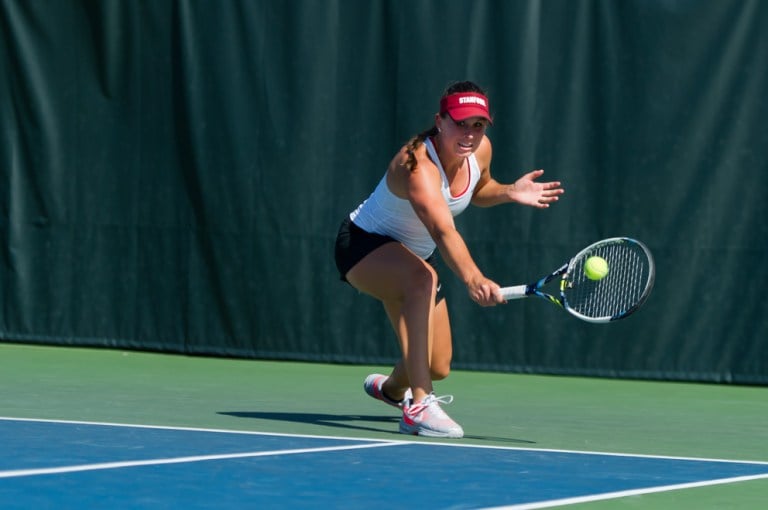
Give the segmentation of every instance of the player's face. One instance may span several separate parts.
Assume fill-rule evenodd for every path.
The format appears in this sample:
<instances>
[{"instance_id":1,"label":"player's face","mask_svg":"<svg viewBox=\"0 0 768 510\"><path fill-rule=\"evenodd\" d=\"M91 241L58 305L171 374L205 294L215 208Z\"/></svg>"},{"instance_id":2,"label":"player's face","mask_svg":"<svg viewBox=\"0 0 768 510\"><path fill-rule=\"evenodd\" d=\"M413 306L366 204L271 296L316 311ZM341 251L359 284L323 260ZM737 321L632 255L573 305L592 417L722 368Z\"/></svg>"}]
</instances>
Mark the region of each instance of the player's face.
<instances>
[{"instance_id":1,"label":"player's face","mask_svg":"<svg viewBox=\"0 0 768 510\"><path fill-rule=\"evenodd\" d=\"M441 133L447 145L451 147L457 156L465 157L474 152L478 149L487 129L489 123L488 120L482 117L473 117L459 121L454 121L450 116L446 116L441 123Z\"/></svg>"}]
</instances>

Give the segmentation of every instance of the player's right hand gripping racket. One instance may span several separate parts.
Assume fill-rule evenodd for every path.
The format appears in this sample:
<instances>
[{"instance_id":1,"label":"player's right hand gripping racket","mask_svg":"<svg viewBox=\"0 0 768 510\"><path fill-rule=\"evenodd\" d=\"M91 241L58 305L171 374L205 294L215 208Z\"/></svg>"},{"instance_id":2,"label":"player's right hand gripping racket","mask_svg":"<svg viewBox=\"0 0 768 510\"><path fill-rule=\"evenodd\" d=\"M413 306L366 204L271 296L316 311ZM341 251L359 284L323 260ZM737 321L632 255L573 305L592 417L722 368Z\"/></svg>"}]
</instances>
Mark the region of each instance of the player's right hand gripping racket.
<instances>
[{"instance_id":1,"label":"player's right hand gripping racket","mask_svg":"<svg viewBox=\"0 0 768 510\"><path fill-rule=\"evenodd\" d=\"M537 296L561 306L567 311L578 318L592 323L606 323L627 317L638 309L648 297L652 289L655 276L655 265L651 254L647 247L639 241L625 237L616 237L599 241L585 248L577 254L567 263L549 275L531 284L506 287L500 289L504 299L509 300ZM590 280L584 273L584 263L590 256L600 256L608 262L608 275L599 280ZM543 292L541 288L559 276L560 284L559 297Z\"/></svg>"}]
</instances>

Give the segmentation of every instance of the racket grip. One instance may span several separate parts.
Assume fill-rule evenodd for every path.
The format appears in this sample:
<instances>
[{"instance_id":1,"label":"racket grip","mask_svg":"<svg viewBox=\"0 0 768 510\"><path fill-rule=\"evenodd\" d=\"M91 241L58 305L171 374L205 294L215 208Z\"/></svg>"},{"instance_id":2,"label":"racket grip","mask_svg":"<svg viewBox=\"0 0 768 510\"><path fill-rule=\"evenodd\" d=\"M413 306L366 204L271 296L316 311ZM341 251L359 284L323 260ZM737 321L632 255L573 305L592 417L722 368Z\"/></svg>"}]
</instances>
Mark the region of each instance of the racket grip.
<instances>
[{"instance_id":1,"label":"racket grip","mask_svg":"<svg viewBox=\"0 0 768 510\"><path fill-rule=\"evenodd\" d=\"M501 294L505 300L510 300L524 298L527 296L526 289L527 291L527 285L519 285L513 286L500 288Z\"/></svg>"}]
</instances>

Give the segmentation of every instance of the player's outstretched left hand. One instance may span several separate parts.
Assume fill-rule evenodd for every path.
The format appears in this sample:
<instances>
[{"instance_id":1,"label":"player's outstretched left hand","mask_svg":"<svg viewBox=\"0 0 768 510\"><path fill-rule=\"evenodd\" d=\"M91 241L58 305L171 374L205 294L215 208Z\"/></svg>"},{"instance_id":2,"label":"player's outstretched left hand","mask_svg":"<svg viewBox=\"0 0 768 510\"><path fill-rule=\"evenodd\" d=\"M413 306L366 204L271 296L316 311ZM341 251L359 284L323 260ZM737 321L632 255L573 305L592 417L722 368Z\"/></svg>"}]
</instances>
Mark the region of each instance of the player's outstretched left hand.
<instances>
[{"instance_id":1,"label":"player's outstretched left hand","mask_svg":"<svg viewBox=\"0 0 768 510\"><path fill-rule=\"evenodd\" d=\"M528 205L539 208L548 208L550 204L559 200L559 196L565 192L561 186L561 182L557 181L545 182L536 182L536 179L540 177L545 171L541 169L537 169L526 174L519 178L514 184L511 192L514 201L524 205Z\"/></svg>"}]
</instances>

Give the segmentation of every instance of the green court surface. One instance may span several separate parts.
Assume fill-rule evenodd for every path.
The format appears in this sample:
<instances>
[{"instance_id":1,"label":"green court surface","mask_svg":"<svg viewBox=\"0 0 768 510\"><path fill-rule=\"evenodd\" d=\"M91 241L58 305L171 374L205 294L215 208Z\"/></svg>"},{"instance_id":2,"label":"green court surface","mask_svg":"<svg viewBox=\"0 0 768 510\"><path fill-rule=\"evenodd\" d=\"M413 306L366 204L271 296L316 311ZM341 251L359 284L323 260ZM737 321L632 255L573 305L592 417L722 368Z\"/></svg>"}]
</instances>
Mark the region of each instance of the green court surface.
<instances>
[{"instance_id":1,"label":"green court surface","mask_svg":"<svg viewBox=\"0 0 768 510\"><path fill-rule=\"evenodd\" d=\"M10 417L207 428L393 440L410 439L397 433L397 411L365 396L361 382L371 371L387 371L384 367L356 366L196 357L126 351L9 344L0 344L0 416ZM465 444L768 462L768 388L454 371L449 378L436 384L437 394L453 394L456 400L445 410L464 427L466 437L457 441ZM577 509L763 509L768 499L768 480L758 480L657 493L568 506Z\"/></svg>"}]
</instances>

